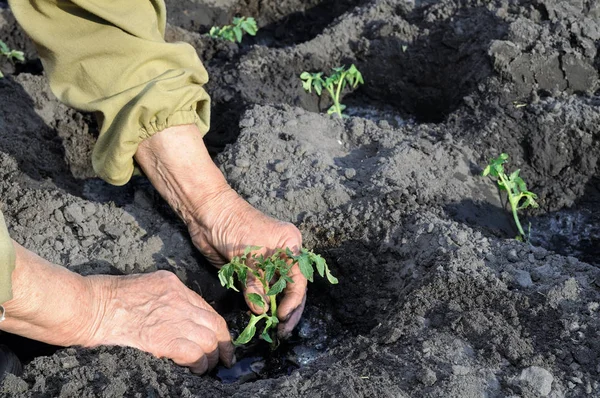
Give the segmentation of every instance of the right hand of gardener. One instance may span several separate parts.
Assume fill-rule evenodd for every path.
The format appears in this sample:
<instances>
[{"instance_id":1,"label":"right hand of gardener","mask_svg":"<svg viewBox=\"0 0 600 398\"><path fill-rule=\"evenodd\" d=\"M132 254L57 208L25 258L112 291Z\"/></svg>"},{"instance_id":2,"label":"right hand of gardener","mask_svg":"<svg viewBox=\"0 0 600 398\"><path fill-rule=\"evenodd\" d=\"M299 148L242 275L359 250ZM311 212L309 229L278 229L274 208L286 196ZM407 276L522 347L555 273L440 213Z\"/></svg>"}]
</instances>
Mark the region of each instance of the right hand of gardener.
<instances>
[{"instance_id":1,"label":"right hand of gardener","mask_svg":"<svg viewBox=\"0 0 600 398\"><path fill-rule=\"evenodd\" d=\"M160 271L149 274L113 277L109 276L94 276L88 277L100 298L100 310L95 327L91 328L90 339L84 346L112 345L131 346L150 353L156 356L169 358L179 365L189 367L192 372L201 374L215 367L220 360L227 366L235 364L234 349L225 320L197 294L188 288L171 272Z\"/></svg>"}]
</instances>

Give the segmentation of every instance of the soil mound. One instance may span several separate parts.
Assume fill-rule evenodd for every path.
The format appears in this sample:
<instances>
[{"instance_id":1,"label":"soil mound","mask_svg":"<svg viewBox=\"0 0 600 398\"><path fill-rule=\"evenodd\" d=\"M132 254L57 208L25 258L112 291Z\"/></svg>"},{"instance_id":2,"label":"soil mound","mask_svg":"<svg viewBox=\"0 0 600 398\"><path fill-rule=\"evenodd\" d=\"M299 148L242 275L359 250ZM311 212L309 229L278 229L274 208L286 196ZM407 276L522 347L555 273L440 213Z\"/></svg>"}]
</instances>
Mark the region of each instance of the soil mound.
<instances>
[{"instance_id":1,"label":"soil mound","mask_svg":"<svg viewBox=\"0 0 600 398\"><path fill-rule=\"evenodd\" d=\"M302 397L585 397L600 396L600 171L600 102L599 91L600 5L593 1L564 2L549 0L491 1L322 0L281 2L182 0L170 3L168 40L184 40L195 45L212 78L207 87L213 98L213 128L207 139L216 161L235 189L261 211L299 226L307 246L324 255L341 284L334 286L317 283L309 291L305 319L276 370L266 358L249 359L250 368L233 384L222 383L215 374L199 377L169 362L129 348L61 349L44 357L31 352L22 377L9 376L0 387L3 396ZM223 291L214 272L195 251L179 221L143 178L117 189L94 178L88 160L97 129L92 117L68 109L56 101L33 63L0 81L0 199L13 238L48 259L85 274L146 272L158 269L171 270L233 321L243 307L238 296ZM479 176L486 161L502 152L510 154L509 169L519 168L531 191L539 194L540 209L527 214L525 225L531 222L531 245L514 240L515 228L493 182ZM363 72L366 84L343 98L352 117L342 119L322 114L330 103L303 91L298 75L352 63ZM256 16L262 31L238 45L203 35L214 24L226 24L233 15ZM0 38L35 55L6 8L0 21Z\"/></svg>"}]
</instances>

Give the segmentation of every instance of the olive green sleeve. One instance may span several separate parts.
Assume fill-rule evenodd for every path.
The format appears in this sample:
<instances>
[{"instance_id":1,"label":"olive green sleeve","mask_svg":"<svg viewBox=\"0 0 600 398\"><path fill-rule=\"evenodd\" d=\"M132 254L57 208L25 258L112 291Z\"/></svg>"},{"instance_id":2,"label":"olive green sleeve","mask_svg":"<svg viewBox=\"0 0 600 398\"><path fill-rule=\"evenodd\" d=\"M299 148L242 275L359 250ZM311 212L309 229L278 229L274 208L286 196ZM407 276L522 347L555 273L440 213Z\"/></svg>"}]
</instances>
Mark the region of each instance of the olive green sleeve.
<instances>
[{"instance_id":1,"label":"olive green sleeve","mask_svg":"<svg viewBox=\"0 0 600 398\"><path fill-rule=\"evenodd\" d=\"M12 282L12 273L15 267L15 250L11 239L8 233L2 213L0 211L0 305L12 298L12 288L11 290Z\"/></svg>"},{"instance_id":2,"label":"olive green sleeve","mask_svg":"<svg viewBox=\"0 0 600 398\"><path fill-rule=\"evenodd\" d=\"M101 126L100 135L93 151L92 164L99 176L113 185L123 185L130 179L134 169L133 157L141 141L168 127L185 124L196 124L202 133L207 133L209 126L210 99L202 86L208 81L208 76L193 47L185 43L165 43L164 38L166 23L166 8L163 0L9 0L10 6L16 18L35 43L53 92L63 103L78 109L95 113Z\"/></svg>"}]
</instances>

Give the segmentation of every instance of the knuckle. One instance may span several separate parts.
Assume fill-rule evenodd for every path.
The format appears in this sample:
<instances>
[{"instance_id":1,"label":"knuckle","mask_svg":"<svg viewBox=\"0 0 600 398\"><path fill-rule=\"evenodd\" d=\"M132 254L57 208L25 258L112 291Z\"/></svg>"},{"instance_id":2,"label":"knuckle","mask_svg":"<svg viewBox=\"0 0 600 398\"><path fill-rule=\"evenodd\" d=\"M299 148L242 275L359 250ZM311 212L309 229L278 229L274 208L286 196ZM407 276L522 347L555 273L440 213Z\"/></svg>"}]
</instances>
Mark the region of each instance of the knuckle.
<instances>
[{"instance_id":1,"label":"knuckle","mask_svg":"<svg viewBox=\"0 0 600 398\"><path fill-rule=\"evenodd\" d=\"M155 276L159 278L161 281L168 282L172 282L179 281L178 277L173 273L169 271L164 270L160 270L155 272Z\"/></svg>"}]
</instances>

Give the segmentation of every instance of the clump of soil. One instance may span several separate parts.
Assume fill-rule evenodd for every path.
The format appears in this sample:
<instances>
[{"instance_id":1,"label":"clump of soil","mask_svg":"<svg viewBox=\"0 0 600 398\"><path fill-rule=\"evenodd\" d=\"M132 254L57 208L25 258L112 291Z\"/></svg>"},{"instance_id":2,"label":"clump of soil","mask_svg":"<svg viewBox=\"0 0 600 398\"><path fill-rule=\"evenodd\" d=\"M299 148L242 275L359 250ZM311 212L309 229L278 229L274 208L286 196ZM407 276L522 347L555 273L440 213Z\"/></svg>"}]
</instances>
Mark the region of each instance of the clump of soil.
<instances>
[{"instance_id":1,"label":"clump of soil","mask_svg":"<svg viewBox=\"0 0 600 398\"><path fill-rule=\"evenodd\" d=\"M324 254L341 284L334 286L318 281L309 289L306 320L279 369L251 360L253 376L228 384L211 375L200 377L167 361L129 348L63 349L26 363L22 377L9 376L0 388L5 396L271 396L576 397L600 395L600 262L599 193L600 119L599 79L600 7L593 1L567 2L548 0L495 1L491 2L449 0L408 2L403 0L280 2L171 1L169 40L186 40L196 47L212 77L208 87L213 99L213 130L207 139L220 167L235 189L257 208L277 218L294 222L302 230L306 246ZM89 153L97 129L91 117L62 107L50 93L43 78L30 71L17 71L0 82L0 199L13 238L48 259L85 274L149 272L158 269L171 270L230 318L243 312L240 297L222 290L213 271L196 252L182 225L143 178L117 189L90 177ZM532 224L531 244L517 242L511 218L492 181L479 177L483 164L503 151L511 154L510 169L519 168L532 191L538 193L541 208L525 217ZM365 75L366 84L343 99L357 116L343 119L320 114L329 104L302 90L299 73L324 69L354 62ZM202 36L208 26L240 13L256 17L264 32L240 45ZM8 10L2 10L1 40L23 40ZM321 15L312 24L307 20L316 9Z\"/></svg>"}]
</instances>

